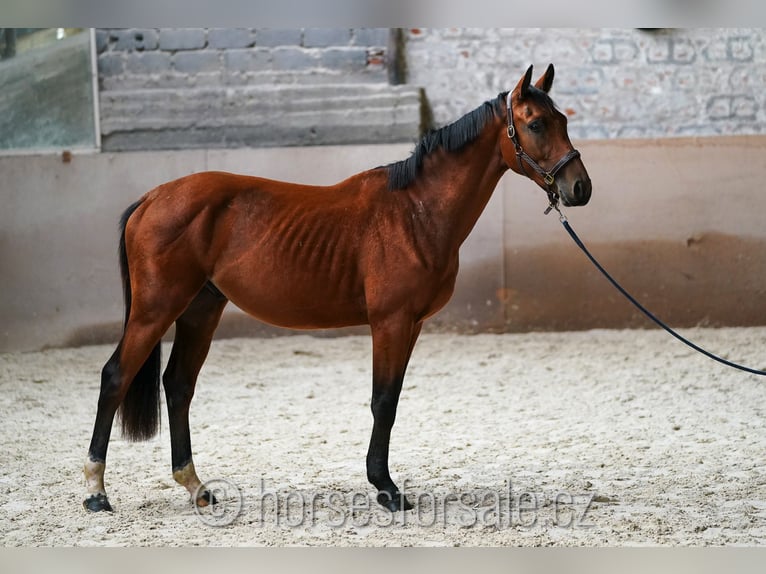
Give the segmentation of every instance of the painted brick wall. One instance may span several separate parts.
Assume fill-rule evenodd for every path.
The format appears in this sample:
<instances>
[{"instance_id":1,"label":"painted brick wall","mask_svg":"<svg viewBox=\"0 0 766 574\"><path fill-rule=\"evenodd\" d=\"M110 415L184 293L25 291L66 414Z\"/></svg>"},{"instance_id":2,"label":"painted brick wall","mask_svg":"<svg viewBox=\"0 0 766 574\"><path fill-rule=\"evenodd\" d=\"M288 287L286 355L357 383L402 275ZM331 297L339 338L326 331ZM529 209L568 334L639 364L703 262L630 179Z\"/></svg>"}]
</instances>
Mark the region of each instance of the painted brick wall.
<instances>
[{"instance_id":1,"label":"painted brick wall","mask_svg":"<svg viewBox=\"0 0 766 574\"><path fill-rule=\"evenodd\" d=\"M424 86L436 124L446 123L473 109L486 99L512 87L531 63L540 74L551 61L557 67L552 96L570 116L570 133L573 138L610 138L766 134L766 29L665 29L648 31L633 29L424 29L405 30L407 82Z\"/></svg>"}]
</instances>

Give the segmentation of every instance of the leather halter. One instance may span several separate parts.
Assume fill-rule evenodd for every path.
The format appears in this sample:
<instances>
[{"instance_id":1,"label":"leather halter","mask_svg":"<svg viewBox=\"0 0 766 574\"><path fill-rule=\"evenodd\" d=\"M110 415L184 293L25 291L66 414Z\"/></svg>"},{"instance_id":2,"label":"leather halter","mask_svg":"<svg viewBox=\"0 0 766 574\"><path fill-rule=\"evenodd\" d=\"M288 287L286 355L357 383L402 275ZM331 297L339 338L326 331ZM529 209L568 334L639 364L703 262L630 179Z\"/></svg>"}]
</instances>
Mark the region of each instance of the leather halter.
<instances>
[{"instance_id":1,"label":"leather halter","mask_svg":"<svg viewBox=\"0 0 766 574\"><path fill-rule=\"evenodd\" d=\"M524 162L528 164L531 168L541 176L546 186L546 192L549 198L550 206L546 213L557 206L560 198L557 189L554 187L556 174L569 162L574 159L580 157L580 153L576 149L572 149L559 159L553 167L548 171L544 170L535 160L524 151L518 140L516 130L513 121L512 98L512 92L508 92L507 97L507 103L508 123L507 132L509 138L515 146L517 161L521 170L525 176L529 177L529 175L524 167Z\"/></svg>"}]
</instances>

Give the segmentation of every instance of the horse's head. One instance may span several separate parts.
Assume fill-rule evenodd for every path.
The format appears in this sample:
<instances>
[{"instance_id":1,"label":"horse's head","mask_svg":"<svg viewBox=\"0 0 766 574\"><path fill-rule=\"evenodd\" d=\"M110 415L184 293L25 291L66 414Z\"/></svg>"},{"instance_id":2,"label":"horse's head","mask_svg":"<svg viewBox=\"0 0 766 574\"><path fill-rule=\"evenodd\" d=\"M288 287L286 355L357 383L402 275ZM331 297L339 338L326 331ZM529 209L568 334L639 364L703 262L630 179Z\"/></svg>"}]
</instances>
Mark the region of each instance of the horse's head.
<instances>
[{"instance_id":1,"label":"horse's head","mask_svg":"<svg viewBox=\"0 0 766 574\"><path fill-rule=\"evenodd\" d=\"M507 137L502 135L501 152L506 163L514 171L530 178L547 192L552 204L560 199L565 206L586 205L591 195L591 181L577 151L572 146L567 131L567 117L556 108L548 94L553 81L554 69L552 63L535 84L531 85L533 66L529 68L512 92L508 93L506 100L508 119Z\"/></svg>"}]
</instances>

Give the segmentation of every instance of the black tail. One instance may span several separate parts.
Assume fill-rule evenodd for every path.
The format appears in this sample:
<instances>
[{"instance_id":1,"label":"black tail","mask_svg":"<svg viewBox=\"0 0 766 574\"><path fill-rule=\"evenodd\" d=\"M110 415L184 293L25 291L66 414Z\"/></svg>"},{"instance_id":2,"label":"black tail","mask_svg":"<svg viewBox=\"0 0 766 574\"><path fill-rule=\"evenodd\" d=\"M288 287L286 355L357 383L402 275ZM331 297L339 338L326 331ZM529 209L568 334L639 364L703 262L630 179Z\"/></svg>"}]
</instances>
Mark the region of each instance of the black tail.
<instances>
[{"instance_id":1,"label":"black tail","mask_svg":"<svg viewBox=\"0 0 766 574\"><path fill-rule=\"evenodd\" d=\"M129 440L134 441L146 440L152 438L157 432L160 420L160 382L161 360L161 344L158 343L129 386L125 397L119 408L119 412L123 436ZM119 249L119 260L123 286L125 310L125 323L126 325L130 314L132 296L125 239L125 228L130 217L142 202L138 201L129 207L122 215L119 225L120 236Z\"/></svg>"}]
</instances>

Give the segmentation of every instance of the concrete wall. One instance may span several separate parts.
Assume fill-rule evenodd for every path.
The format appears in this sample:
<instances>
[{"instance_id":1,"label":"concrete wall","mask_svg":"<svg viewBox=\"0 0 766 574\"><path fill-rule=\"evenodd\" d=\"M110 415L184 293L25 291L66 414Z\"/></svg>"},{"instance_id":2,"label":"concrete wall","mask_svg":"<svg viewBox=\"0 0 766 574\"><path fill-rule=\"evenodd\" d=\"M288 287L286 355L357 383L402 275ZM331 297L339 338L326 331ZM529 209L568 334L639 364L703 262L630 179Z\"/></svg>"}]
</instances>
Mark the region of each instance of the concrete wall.
<instances>
[{"instance_id":1,"label":"concrete wall","mask_svg":"<svg viewBox=\"0 0 766 574\"><path fill-rule=\"evenodd\" d=\"M312 28L280 29L258 28L156 28L134 29L100 29L96 31L100 88L104 90L137 90L164 87L182 90L190 88L263 84L319 83L387 83L387 75L384 56L390 32L385 28Z\"/></svg>"},{"instance_id":2,"label":"concrete wall","mask_svg":"<svg viewBox=\"0 0 766 574\"><path fill-rule=\"evenodd\" d=\"M102 148L108 151L163 149L261 147L297 145L370 143L415 141L421 133L422 92L418 86L389 86L386 59L389 31L384 28L229 29L199 28L150 28L146 29L102 29L97 31L98 67Z\"/></svg>"},{"instance_id":3,"label":"concrete wall","mask_svg":"<svg viewBox=\"0 0 766 574\"><path fill-rule=\"evenodd\" d=\"M221 169L309 183L332 183L358 171L406 157L412 148L408 143L370 146L331 146L311 148L74 154L67 163L58 155L0 157L0 273L4 291L0 303L0 352L116 340L123 312L116 257L116 222L123 209L152 186L179 176L206 169ZM594 195L588 207L567 210L572 225L617 279L673 325L749 325L766 323L766 229L761 218L766 204L760 185L766 175L765 136L576 142L594 182ZM637 313L599 277L565 234L554 215L542 216L546 201L542 190L510 172L502 180L475 230L464 246L457 290L451 304L429 322L431 329L485 330L576 329L646 325ZM282 331L265 327L233 310L227 314L218 335L269 334Z\"/></svg>"}]
</instances>

